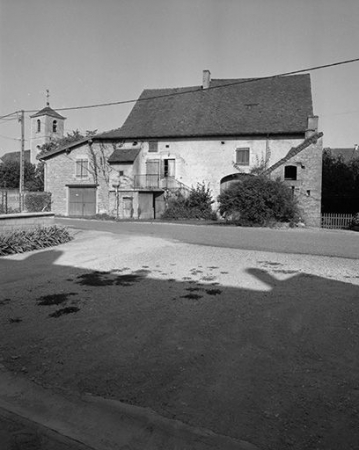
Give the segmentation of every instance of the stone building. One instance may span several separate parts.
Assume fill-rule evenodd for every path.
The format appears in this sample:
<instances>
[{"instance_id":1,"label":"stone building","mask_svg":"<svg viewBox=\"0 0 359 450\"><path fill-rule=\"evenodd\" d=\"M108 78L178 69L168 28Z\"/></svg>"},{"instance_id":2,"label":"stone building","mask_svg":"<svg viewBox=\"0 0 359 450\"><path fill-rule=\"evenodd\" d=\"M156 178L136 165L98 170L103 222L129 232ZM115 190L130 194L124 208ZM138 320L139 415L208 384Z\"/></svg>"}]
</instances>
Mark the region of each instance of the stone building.
<instances>
[{"instance_id":1,"label":"stone building","mask_svg":"<svg viewBox=\"0 0 359 450\"><path fill-rule=\"evenodd\" d=\"M308 225L320 226L322 141L322 133L318 133L318 118L313 115L310 75L302 75L257 79L211 79L209 71L203 71L203 85L183 88L144 90L122 127L67 146L48 153L41 158L45 161L45 189L53 193L53 212L64 215L88 215L105 212L120 218L150 219L160 217L167 197L174 191L186 192L198 183L204 183L210 188L215 199L222 190L241 176L255 171L267 173L271 177L280 178L288 184L299 201L303 219Z\"/></svg>"}]
</instances>

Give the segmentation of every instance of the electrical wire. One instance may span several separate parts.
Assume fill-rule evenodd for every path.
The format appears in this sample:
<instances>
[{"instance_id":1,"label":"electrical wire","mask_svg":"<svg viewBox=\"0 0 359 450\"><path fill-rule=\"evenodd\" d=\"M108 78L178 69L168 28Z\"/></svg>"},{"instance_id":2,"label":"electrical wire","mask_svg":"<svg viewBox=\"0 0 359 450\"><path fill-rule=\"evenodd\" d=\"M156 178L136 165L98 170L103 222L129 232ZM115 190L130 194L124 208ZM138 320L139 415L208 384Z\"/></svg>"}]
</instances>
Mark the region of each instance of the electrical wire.
<instances>
[{"instance_id":1,"label":"electrical wire","mask_svg":"<svg viewBox=\"0 0 359 450\"><path fill-rule=\"evenodd\" d=\"M149 97L112 102L88 105L59 108L54 108L58 111L64 111L88 109L92 108L121 105L157 99L182 95L192 93L205 92L217 89L223 89L231 86L256 82L263 80L278 78L322 69L348 64L359 62L359 58L353 58L353 59L341 61L333 63L292 71L282 73L259 78L253 78L243 79L215 86L210 86L204 90L201 86L194 89L189 88L181 91L182 92L175 92ZM2 119L21 112L22 111L16 111L14 112L0 117ZM25 113L29 113L38 112L38 110L26 110Z\"/></svg>"},{"instance_id":2,"label":"electrical wire","mask_svg":"<svg viewBox=\"0 0 359 450\"><path fill-rule=\"evenodd\" d=\"M317 66L309 68L292 71L260 78L252 78L236 81L215 86L211 86L204 90L200 87L195 89L190 89L179 92L172 92L172 93L155 96L128 100L89 105L60 108L54 108L58 111L65 111L87 109L91 108L111 106L134 103L142 101L147 101L162 98L177 96L187 94L226 88L227 87L242 84L251 83L274 78L278 78L290 75L298 74L311 71L357 62L359 62L359 58L355 58L350 60L341 61L329 64ZM37 112L37 110L26 110L25 113L30 113Z\"/></svg>"}]
</instances>

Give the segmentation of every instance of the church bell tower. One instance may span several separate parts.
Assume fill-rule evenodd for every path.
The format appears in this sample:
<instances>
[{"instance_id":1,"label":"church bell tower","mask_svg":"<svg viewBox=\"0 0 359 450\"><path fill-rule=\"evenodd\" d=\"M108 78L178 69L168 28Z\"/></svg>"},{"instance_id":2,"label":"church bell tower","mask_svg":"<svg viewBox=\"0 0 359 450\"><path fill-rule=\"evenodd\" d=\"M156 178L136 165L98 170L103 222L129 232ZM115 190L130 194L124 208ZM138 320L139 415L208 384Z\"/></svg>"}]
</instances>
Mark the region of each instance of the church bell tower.
<instances>
[{"instance_id":1,"label":"church bell tower","mask_svg":"<svg viewBox=\"0 0 359 450\"><path fill-rule=\"evenodd\" d=\"M37 165L38 161L36 158L40 151L41 146L52 141L64 137L64 122L66 118L62 116L50 107L49 98L49 92L47 89L47 98L46 107L36 113L30 117L30 162Z\"/></svg>"}]
</instances>

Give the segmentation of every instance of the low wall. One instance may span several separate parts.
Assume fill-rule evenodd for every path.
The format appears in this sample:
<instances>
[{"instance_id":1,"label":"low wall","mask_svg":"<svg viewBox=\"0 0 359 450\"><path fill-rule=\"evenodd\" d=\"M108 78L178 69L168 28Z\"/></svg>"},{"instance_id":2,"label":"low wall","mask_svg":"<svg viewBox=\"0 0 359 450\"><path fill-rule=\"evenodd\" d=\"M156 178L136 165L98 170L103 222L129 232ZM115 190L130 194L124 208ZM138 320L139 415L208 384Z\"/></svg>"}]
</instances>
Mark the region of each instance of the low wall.
<instances>
[{"instance_id":1,"label":"low wall","mask_svg":"<svg viewBox=\"0 0 359 450\"><path fill-rule=\"evenodd\" d=\"M0 215L0 234L5 233L12 232L18 230L26 230L33 229L39 227L45 227L54 225L54 213L50 212L41 212L37 213L24 213Z\"/></svg>"}]
</instances>

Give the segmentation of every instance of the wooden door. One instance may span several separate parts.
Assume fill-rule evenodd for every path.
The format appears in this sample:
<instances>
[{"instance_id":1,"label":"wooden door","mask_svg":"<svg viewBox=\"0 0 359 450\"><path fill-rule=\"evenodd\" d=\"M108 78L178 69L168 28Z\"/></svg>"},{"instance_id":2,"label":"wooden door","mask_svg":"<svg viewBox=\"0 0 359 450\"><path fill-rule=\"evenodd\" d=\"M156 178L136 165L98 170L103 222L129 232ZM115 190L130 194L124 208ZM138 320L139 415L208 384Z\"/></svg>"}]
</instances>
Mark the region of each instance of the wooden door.
<instances>
[{"instance_id":1,"label":"wooden door","mask_svg":"<svg viewBox=\"0 0 359 450\"><path fill-rule=\"evenodd\" d=\"M74 188L70 187L69 190L69 203L68 214L71 216L92 216L96 214L96 188L92 187L78 187Z\"/></svg>"}]
</instances>

